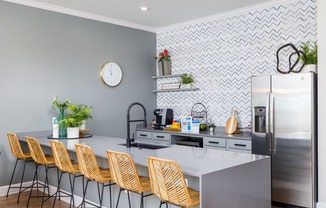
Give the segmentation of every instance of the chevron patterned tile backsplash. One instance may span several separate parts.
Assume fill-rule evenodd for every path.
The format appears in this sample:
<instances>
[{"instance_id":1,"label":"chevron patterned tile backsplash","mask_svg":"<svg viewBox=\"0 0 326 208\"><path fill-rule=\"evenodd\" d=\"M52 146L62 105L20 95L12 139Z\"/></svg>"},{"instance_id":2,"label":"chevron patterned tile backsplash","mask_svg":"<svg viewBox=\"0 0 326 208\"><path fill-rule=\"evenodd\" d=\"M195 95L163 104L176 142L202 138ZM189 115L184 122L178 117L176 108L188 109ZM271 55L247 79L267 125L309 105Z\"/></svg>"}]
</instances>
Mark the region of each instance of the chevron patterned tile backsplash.
<instances>
[{"instance_id":1,"label":"chevron patterned tile backsplash","mask_svg":"<svg viewBox=\"0 0 326 208\"><path fill-rule=\"evenodd\" d=\"M208 108L208 117L219 126L224 126L227 119L231 114L231 110L234 106L238 111L239 127L246 127L251 119L251 75L263 75L276 74L276 52L279 47L287 43L292 43L298 47L302 41L317 41L317 4L316 0L281 1L278 5L267 6L263 8L254 8L232 16L217 17L204 21L163 30L157 33L157 53L165 48L170 51L172 60L172 74L191 73L195 78L194 87L199 87L200 91L182 92L163 92L157 93L157 108L172 108L174 112L174 117L179 118L190 113L192 105L200 101ZM165 78L156 80L159 89L163 83L177 82L181 78Z\"/></svg>"}]
</instances>

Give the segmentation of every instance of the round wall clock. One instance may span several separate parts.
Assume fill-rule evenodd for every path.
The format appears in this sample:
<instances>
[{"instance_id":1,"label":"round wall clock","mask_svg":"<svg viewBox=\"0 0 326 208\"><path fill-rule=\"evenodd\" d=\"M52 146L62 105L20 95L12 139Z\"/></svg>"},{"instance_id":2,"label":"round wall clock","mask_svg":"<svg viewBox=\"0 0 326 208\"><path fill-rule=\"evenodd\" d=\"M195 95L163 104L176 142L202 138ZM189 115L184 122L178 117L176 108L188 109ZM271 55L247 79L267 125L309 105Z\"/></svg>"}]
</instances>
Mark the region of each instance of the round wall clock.
<instances>
[{"instance_id":1,"label":"round wall clock","mask_svg":"<svg viewBox=\"0 0 326 208\"><path fill-rule=\"evenodd\" d=\"M104 83L109 86L114 87L120 84L120 83L122 79L122 71L120 67L117 63L111 62L107 62L102 65L100 73L101 78Z\"/></svg>"}]
</instances>

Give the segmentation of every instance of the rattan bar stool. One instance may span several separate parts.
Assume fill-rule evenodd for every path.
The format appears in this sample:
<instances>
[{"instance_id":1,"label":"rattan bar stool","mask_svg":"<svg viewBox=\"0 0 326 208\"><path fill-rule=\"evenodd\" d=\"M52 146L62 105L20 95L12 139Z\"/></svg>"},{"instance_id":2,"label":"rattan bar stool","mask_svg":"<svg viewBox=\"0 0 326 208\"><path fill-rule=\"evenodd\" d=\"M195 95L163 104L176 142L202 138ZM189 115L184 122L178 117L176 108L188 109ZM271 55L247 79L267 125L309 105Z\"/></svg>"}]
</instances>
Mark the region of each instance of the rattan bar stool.
<instances>
[{"instance_id":1,"label":"rattan bar stool","mask_svg":"<svg viewBox=\"0 0 326 208\"><path fill-rule=\"evenodd\" d=\"M131 208L130 196L129 191L142 195L141 196L140 208L144 208L144 198L153 194L151 193L144 196L144 192L151 190L150 183L149 177L139 176L137 171L133 160L129 154L115 151L107 150L108 160L110 168L112 179L120 188L120 190L117 201L116 208L118 208L119 201L122 190L127 190L128 196L129 208Z\"/></svg>"},{"instance_id":2,"label":"rattan bar stool","mask_svg":"<svg viewBox=\"0 0 326 208\"><path fill-rule=\"evenodd\" d=\"M42 197L42 202L41 207L43 207L44 202L45 202L51 197L50 194L48 182L48 170L52 168L56 168L53 156L45 155L37 139L33 137L31 137L25 136L32 157L36 165L36 168L33 180L31 192L30 192L28 200L26 207L28 207L29 206L30 198L38 198ZM40 166L44 166L45 168L45 181L43 187L43 192L42 196L32 196L32 191L35 185L39 186L38 185L38 167ZM45 189L47 188L48 197L44 201L45 195ZM57 168L57 172L58 174L58 170Z\"/></svg>"},{"instance_id":3,"label":"rattan bar stool","mask_svg":"<svg viewBox=\"0 0 326 208\"><path fill-rule=\"evenodd\" d=\"M59 178L57 189L55 196L56 196L54 200L53 207L55 207L56 199L58 195L58 193L60 197L60 192L65 194L67 196L62 196L65 197L71 197L70 202L70 206L68 207L71 207L71 205L75 206L74 198L74 194L75 180L78 177L82 177L82 180L83 179L83 175L79 173L79 168L78 163L72 163L72 162L66 149L63 143L55 140L50 140L50 142L53 154L54 160L56 165L61 171ZM68 173L69 178L71 193L61 192L60 188L62 177L64 173ZM83 181L83 191L84 189L84 180L81 181Z\"/></svg>"},{"instance_id":4,"label":"rattan bar stool","mask_svg":"<svg viewBox=\"0 0 326 208\"><path fill-rule=\"evenodd\" d=\"M17 135L14 133L7 133L8 140L10 145L10 148L12 153L16 158L16 160L14 168L12 174L7 192L6 197L8 197L10 189L13 188L19 188L17 203L19 203L21 193L31 187L22 187L24 176L25 171L26 163L30 162L34 162L33 161L29 152L23 152L19 141ZM10 186L12 185L13 178L16 170L17 164L19 160L25 161L24 162L23 171L21 177L20 186L18 187L14 187Z\"/></svg>"},{"instance_id":5,"label":"rattan bar stool","mask_svg":"<svg viewBox=\"0 0 326 208\"><path fill-rule=\"evenodd\" d=\"M160 208L165 203L167 208L168 207L167 203L186 208L196 206L200 204L199 192L190 188L188 188L185 182L183 174L179 166L175 161L171 160L163 159L152 157L148 157L148 164L150 180L151 187L153 194L157 195L161 199Z\"/></svg>"},{"instance_id":6,"label":"rattan bar stool","mask_svg":"<svg viewBox=\"0 0 326 208\"><path fill-rule=\"evenodd\" d=\"M111 184L111 176L110 169L104 169L99 167L95 156L92 149L88 146L80 144L75 144L79 169L86 179L86 183L85 188L83 192L83 200L81 204L77 207L81 207L87 203L97 207L102 207L103 199L104 187L105 187L109 186L110 190L110 208L112 208L112 193L111 186L115 184ZM87 191L88 184L91 180L97 182L98 192L99 196L99 200L100 206L98 206L85 200ZM102 185L101 190L100 192L100 184ZM104 184L107 183L108 181L108 184Z\"/></svg>"}]
</instances>

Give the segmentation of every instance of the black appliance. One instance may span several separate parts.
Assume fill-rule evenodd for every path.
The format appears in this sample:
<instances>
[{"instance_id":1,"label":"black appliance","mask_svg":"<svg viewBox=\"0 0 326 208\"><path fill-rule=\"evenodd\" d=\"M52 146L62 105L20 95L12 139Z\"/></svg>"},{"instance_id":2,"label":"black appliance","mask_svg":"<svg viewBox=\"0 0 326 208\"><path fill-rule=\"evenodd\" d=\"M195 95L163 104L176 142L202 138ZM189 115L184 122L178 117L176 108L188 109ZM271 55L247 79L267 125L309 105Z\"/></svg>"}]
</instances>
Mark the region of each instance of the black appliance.
<instances>
[{"instance_id":1,"label":"black appliance","mask_svg":"<svg viewBox=\"0 0 326 208\"><path fill-rule=\"evenodd\" d=\"M154 129L162 129L167 125L168 125L172 124L173 118L173 110L171 109L165 108L161 108L163 109L155 109L154 112L153 112L156 117L154 127Z\"/></svg>"}]
</instances>

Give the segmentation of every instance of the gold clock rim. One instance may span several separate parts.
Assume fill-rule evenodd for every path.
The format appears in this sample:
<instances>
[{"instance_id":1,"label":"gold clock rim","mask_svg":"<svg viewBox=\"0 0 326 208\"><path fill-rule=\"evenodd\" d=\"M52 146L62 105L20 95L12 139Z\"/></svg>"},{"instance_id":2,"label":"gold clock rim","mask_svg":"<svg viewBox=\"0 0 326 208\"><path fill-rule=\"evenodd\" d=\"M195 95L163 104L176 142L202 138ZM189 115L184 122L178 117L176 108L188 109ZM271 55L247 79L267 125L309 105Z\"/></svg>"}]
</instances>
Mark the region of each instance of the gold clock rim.
<instances>
[{"instance_id":1,"label":"gold clock rim","mask_svg":"<svg viewBox=\"0 0 326 208\"><path fill-rule=\"evenodd\" d=\"M104 84L110 87L116 87L122 82L123 76L123 71L119 64L117 64L117 63L112 61L107 61L109 62L104 62L101 67L100 74L101 79ZM103 73L104 67L108 64L110 63L114 63L116 64L119 66L121 73L121 77L119 82L115 85L110 85L107 83L106 82L103 77Z\"/></svg>"}]
</instances>

